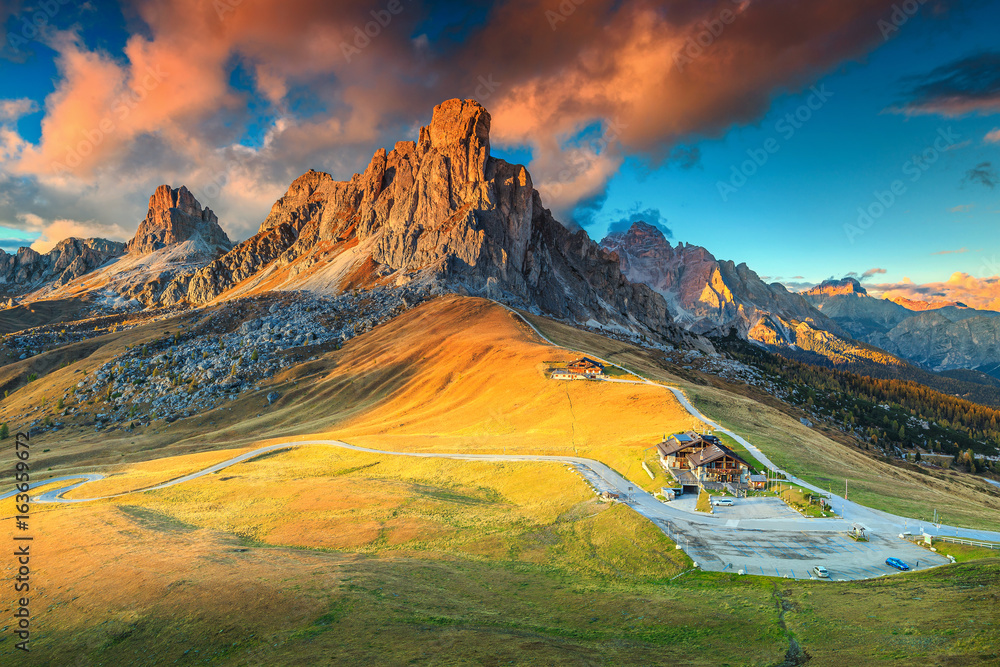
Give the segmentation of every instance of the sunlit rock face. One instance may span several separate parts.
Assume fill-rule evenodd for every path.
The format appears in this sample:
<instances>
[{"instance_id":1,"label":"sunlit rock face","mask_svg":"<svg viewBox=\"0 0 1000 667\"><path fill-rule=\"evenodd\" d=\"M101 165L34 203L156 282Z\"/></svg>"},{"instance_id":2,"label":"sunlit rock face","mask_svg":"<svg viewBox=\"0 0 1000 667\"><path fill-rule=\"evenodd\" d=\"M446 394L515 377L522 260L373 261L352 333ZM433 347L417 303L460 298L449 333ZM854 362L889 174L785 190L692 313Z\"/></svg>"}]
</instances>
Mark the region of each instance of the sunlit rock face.
<instances>
[{"instance_id":1,"label":"sunlit rock face","mask_svg":"<svg viewBox=\"0 0 1000 667\"><path fill-rule=\"evenodd\" d=\"M600 244L620 258L622 270L629 280L646 284L665 297L677 323L697 333L726 333L733 330L742 338L777 346L794 344L803 331L818 330L842 334L840 327L817 311L798 294L791 293L778 283L766 284L746 265L716 259L706 248L682 243L673 247L657 227L643 222L636 222L626 231L609 234Z\"/></svg>"},{"instance_id":2,"label":"sunlit rock face","mask_svg":"<svg viewBox=\"0 0 1000 667\"><path fill-rule=\"evenodd\" d=\"M164 292L164 302L204 303L225 294L245 293L266 287L337 292L355 287L417 283L429 288L490 297L582 323L609 325L668 338L691 338L674 327L665 299L645 285L632 283L621 274L617 257L591 240L584 231L571 231L554 219L543 204L526 168L490 156L490 113L476 101L454 99L436 106L430 125L421 128L418 140L397 142L391 151L378 150L365 170L344 182L312 169L294 181L263 222L257 235L196 273L177 278Z\"/></svg>"},{"instance_id":3,"label":"sunlit rock face","mask_svg":"<svg viewBox=\"0 0 1000 667\"><path fill-rule=\"evenodd\" d=\"M136 233L127 246L128 254L147 254L169 246L191 240L209 254L225 253L232 248L232 243L219 225L217 216L208 208L203 208L186 187L174 189L167 185L160 185L150 199L147 216L140 224Z\"/></svg>"}]
</instances>

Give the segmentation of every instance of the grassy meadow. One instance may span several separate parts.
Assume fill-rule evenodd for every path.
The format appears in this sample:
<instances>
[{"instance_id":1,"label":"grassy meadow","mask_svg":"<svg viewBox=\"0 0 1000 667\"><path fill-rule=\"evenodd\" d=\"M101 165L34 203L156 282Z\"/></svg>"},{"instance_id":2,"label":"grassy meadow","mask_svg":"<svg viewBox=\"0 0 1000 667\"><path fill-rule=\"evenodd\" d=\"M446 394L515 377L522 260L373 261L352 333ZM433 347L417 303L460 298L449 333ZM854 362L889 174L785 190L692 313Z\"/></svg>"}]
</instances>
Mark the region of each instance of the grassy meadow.
<instances>
[{"instance_id":1,"label":"grassy meadow","mask_svg":"<svg viewBox=\"0 0 1000 667\"><path fill-rule=\"evenodd\" d=\"M562 465L409 459L315 446L271 454L177 487L78 505L37 505L34 514L35 630L32 653L18 657L17 665L189 665L436 664L524 664L618 665L622 664L775 665L810 657L810 664L996 664L1000 635L993 612L1000 592L1000 560L976 558L954 566L868 582L816 583L699 572L660 530L621 504L601 504L578 475ZM182 471L204 462L199 454L174 463Z\"/></svg>"},{"instance_id":2,"label":"grassy meadow","mask_svg":"<svg viewBox=\"0 0 1000 667\"><path fill-rule=\"evenodd\" d=\"M835 439L821 429L806 427L799 422L797 412L763 393L744 386L740 393L714 385L710 376L677 368L655 353L542 318L526 315L545 335L558 344L601 356L653 380L682 388L695 406L709 418L722 424L755 444L776 464L808 482L842 495L846 483L850 499L870 507L922 520L931 520L935 508L945 524L1000 531L1000 490L973 476L951 471L932 471L914 466L894 466Z\"/></svg>"}]
</instances>

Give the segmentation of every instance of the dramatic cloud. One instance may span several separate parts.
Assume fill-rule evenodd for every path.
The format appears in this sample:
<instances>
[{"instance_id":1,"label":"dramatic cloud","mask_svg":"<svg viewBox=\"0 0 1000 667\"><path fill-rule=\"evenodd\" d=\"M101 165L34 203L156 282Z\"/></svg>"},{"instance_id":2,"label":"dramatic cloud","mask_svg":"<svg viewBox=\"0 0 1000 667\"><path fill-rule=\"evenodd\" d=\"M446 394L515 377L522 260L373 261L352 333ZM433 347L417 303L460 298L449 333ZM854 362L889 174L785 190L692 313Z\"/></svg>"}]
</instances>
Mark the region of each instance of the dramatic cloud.
<instances>
[{"instance_id":1,"label":"dramatic cloud","mask_svg":"<svg viewBox=\"0 0 1000 667\"><path fill-rule=\"evenodd\" d=\"M465 5L405 2L363 7L349 0L255 0L141 0L127 5L132 32L120 53L91 48L76 33L52 31L43 37L57 54L56 90L45 100L40 141L27 142L8 126L0 137L0 176L30 181L0 204L0 225L19 226L16 213L34 212L50 223L71 218L135 229L150 193L159 183L184 184L219 213L222 224L236 239L252 233L291 180L309 168L325 169L341 179L362 168L378 146L413 138L435 104L450 97L476 98L492 111L494 145L530 148L532 179L555 214L569 223L576 204L602 202L608 181L628 156L639 156L652 164L675 159L682 168L698 163L697 152L682 147L699 138L719 136L735 124L756 122L768 109L773 95L802 89L847 59L861 57L882 41L876 22L890 13L894 0L814 0L810 2L704 0L588 0L582 4L532 0L499 0L486 10ZM73 202L68 206L39 206L37 202ZM33 189L40 198L16 198Z\"/></svg>"},{"instance_id":2,"label":"dramatic cloud","mask_svg":"<svg viewBox=\"0 0 1000 667\"><path fill-rule=\"evenodd\" d=\"M923 76L905 78L903 82L907 89L904 95L905 101L892 110L908 114L937 114L947 116L958 116L974 113L986 115L1000 111L1000 52L983 52L937 68Z\"/></svg>"},{"instance_id":3,"label":"dramatic cloud","mask_svg":"<svg viewBox=\"0 0 1000 667\"><path fill-rule=\"evenodd\" d=\"M955 272L947 281L921 284L913 283L908 277L899 283L878 284L866 286L869 294L886 298L900 297L923 301L956 301L978 309L1000 310L1000 276L995 276L979 278L963 272ZM998 267L993 266L993 271Z\"/></svg>"},{"instance_id":4,"label":"dramatic cloud","mask_svg":"<svg viewBox=\"0 0 1000 667\"><path fill-rule=\"evenodd\" d=\"M931 254L936 256L937 255L960 254L968 253L968 248L964 247L956 250L945 250L932 253Z\"/></svg>"},{"instance_id":5,"label":"dramatic cloud","mask_svg":"<svg viewBox=\"0 0 1000 667\"><path fill-rule=\"evenodd\" d=\"M640 209L640 205L636 204L634 207L626 211L619 210L614 213L623 216L610 223L608 229L609 233L619 232L628 230L635 222L643 222L656 227L663 233L666 238L672 238L672 232L666 225L666 219L657 208Z\"/></svg>"},{"instance_id":6,"label":"dramatic cloud","mask_svg":"<svg viewBox=\"0 0 1000 667\"><path fill-rule=\"evenodd\" d=\"M866 280L876 275L883 274L887 273L886 269L882 268L870 268L861 274L860 280Z\"/></svg>"},{"instance_id":7,"label":"dramatic cloud","mask_svg":"<svg viewBox=\"0 0 1000 667\"><path fill-rule=\"evenodd\" d=\"M992 163L987 161L980 163L973 168L967 171L962 180L963 183L978 184L988 187L992 190L1000 181L1000 175L995 168L992 167Z\"/></svg>"}]
</instances>

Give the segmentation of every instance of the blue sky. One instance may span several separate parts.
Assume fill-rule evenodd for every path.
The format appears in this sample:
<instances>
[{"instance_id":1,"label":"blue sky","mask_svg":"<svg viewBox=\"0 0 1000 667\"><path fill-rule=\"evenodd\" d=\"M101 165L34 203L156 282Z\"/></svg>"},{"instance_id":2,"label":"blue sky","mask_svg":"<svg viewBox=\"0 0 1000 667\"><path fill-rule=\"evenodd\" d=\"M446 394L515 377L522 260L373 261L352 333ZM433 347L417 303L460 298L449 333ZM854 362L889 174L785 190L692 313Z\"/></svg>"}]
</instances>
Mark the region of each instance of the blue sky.
<instances>
[{"instance_id":1,"label":"blue sky","mask_svg":"<svg viewBox=\"0 0 1000 667\"><path fill-rule=\"evenodd\" d=\"M0 157L0 248L38 240L39 248L66 233L128 237L144 213L144 202L157 183L186 184L216 211L234 238L248 237L292 178L310 168L324 169L343 179L363 168L375 147L413 138L435 102L450 96L471 96L486 75L502 82L481 101L494 113L494 154L529 164L537 185L551 179L575 140L598 133L621 112L631 125L606 154L591 156L599 176L580 177L547 202L565 218L582 223L594 239L636 210L654 210L673 241L703 245L719 258L745 262L760 274L793 286L878 268L872 282L939 283L958 271L981 277L997 273L1000 143L986 138L1000 126L999 2L930 0L887 40L873 39L876 18L888 18L892 5L881 0L817 1L808 8L769 0L663 3L652 15L647 3L594 0L552 23L550 6L539 1L535 16L510 15L504 2L402 4L399 14L355 58L342 60L337 39L347 39L376 12L352 3L233 3L226 12L184 10L193 0L61 4L38 39L20 44L25 21L45 11L39 3L6 4L4 58L0 58L0 102L29 101L33 109L0 119L0 127L20 142ZM153 91L101 146L90 163L63 181L46 168L66 151L51 138L73 109L117 99L154 56L185 72ZM579 66L599 50L617 73L636 63L628 48L652 32L661 46L701 31L697 11L709 20L736 6L747 13L710 44L684 80L665 57L662 81L637 93L626 80ZM906 188L866 229L857 228L858 209L871 207L898 179ZM906 166L943 135L957 138L913 181ZM798 42L768 27L795 11L801 14L791 29L804 35ZM689 93L710 100L693 111L673 109ZM105 73L107 90L91 92L86 74ZM813 7L828 9L829 29L810 16ZM755 171L744 182L731 179L744 163ZM931 73L955 66L944 86ZM681 148L696 160L662 159ZM790 131L786 114L809 116ZM811 60L799 67L786 61L797 56ZM754 155L767 157L760 166L747 162Z\"/></svg>"},{"instance_id":2,"label":"blue sky","mask_svg":"<svg viewBox=\"0 0 1000 667\"><path fill-rule=\"evenodd\" d=\"M898 36L872 52L865 62L848 62L815 84L833 95L790 137L774 128L777 122L806 103L812 92L777 96L768 114L756 124L734 127L721 138L696 142L702 160L690 170L669 165L652 171L640 160L630 160L611 182L607 200L590 234L599 238L620 211L635 207L659 209L675 240L705 246L719 258L743 261L761 275L789 279L799 275L811 282L877 267L887 269L882 279L895 282L906 276L917 282L943 280L955 271L977 272L984 252L992 255L1000 242L1000 189L963 181L967 170L985 161L1000 168L1000 143L986 143L983 136L1000 125L999 115L972 114L954 118L885 112L902 100L904 76L921 76L937 66L999 46L996 29L1000 24L1000 3L974 8L957 20L961 29L941 30L940 24L914 21L902 27ZM906 181L909 189L862 235L851 240L843 225L857 220L857 207L866 207L897 178ZM941 128L952 128L962 145L945 153L913 184L901 171L906 161L930 146ZM772 137L780 146L746 183L724 201L717 184L731 179L733 165L740 165ZM934 254L966 248L966 253Z\"/></svg>"}]
</instances>

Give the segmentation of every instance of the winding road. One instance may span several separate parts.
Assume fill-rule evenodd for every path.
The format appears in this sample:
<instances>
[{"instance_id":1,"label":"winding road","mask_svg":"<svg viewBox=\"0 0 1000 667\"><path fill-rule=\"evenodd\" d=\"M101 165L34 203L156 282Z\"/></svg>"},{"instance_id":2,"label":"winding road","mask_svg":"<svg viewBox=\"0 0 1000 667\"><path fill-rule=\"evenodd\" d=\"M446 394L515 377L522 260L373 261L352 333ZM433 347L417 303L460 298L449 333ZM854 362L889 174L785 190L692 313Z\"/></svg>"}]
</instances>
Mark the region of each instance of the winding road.
<instances>
[{"instance_id":1,"label":"winding road","mask_svg":"<svg viewBox=\"0 0 1000 667\"><path fill-rule=\"evenodd\" d=\"M606 491L617 494L633 509L656 524L705 569L797 578L807 578L811 564L829 563L836 557L835 576L839 579L859 579L895 573L883 564L887 555L902 554L929 567L947 562L944 558L894 537L900 532L911 531L1000 542L1000 532L933 525L875 510L837 497L829 500L842 519L809 519L792 512L766 518L748 518L735 508L717 508L718 516L684 510L682 503L663 503L602 462L581 457L563 456L433 453L388 451L362 447L335 440L302 440L262 446L196 472L153 486L112 495L89 498L65 498L65 493L105 477L98 473L83 473L52 478L33 483L28 490L69 481L32 498L35 503L77 503L108 499L172 487L206 476L275 451L308 446L329 446L380 455L496 462L547 462L568 465L600 494ZM759 449L740 436L711 420L695 408L681 389L646 380L605 379L606 382L652 385L670 391L690 414L745 446L761 463L806 488L827 496L826 492L778 468ZM853 522L863 523L875 537L871 544L858 545L844 537ZM560 348L517 312L509 309L547 343ZM589 355L605 363L631 372L612 362ZM0 499L13 497L17 490L0 495Z\"/></svg>"}]
</instances>

